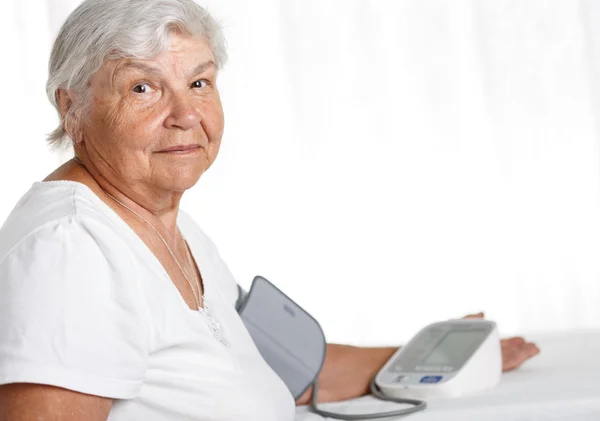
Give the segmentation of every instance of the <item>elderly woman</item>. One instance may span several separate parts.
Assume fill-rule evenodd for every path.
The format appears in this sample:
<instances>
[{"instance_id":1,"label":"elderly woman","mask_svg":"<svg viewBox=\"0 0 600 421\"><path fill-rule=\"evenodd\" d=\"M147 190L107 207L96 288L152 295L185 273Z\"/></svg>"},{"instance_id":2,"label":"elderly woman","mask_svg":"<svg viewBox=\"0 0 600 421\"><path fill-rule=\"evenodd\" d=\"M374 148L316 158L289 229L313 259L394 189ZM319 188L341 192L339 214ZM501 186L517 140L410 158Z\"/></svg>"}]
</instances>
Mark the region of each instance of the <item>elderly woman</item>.
<instances>
[{"instance_id":1,"label":"elderly woman","mask_svg":"<svg viewBox=\"0 0 600 421\"><path fill-rule=\"evenodd\" d=\"M70 15L57 36L51 56L47 92L62 121L50 137L51 144L72 144L76 157L33 186L16 205L0 233L0 420L236 420L293 420L296 405L285 385L263 361L233 306L237 297L236 282L214 246L189 215L179 210L181 197L215 161L223 133L224 122L216 78L226 59L224 40L215 20L191 0L87 0ZM326 362L320 376L322 402L345 399L365 394L370 379L395 350L391 348L369 349L329 344ZM538 351L535 346L517 338L503 342L505 369L514 368ZM298 402L306 403L309 393Z\"/></svg>"}]
</instances>

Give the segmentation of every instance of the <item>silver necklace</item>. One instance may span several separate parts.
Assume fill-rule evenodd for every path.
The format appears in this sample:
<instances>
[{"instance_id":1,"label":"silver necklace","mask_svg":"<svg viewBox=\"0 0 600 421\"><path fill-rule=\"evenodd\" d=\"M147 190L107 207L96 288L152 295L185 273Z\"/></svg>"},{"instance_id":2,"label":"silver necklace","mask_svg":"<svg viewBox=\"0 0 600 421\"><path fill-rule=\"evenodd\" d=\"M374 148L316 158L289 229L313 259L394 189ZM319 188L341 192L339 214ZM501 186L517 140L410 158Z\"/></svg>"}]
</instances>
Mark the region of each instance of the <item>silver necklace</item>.
<instances>
[{"instance_id":1,"label":"silver necklace","mask_svg":"<svg viewBox=\"0 0 600 421\"><path fill-rule=\"evenodd\" d=\"M141 215L130 207L125 204L103 189L104 193L117 203L140 219L152 229L156 233L163 243L178 267L193 293L198 311L205 316L210 329L215 337L224 345L228 347L231 346L224 336L222 326L214 316L210 309L208 301L203 293L202 297L205 307L200 306L199 292L200 288L200 282L197 276L193 276L198 288L198 294L190 281L186 272L181 265L165 239L154 225ZM191 256L188 244L180 230L178 230L184 241L188 262L193 269L194 266ZM73 159L85 167L83 163L77 156Z\"/></svg>"}]
</instances>

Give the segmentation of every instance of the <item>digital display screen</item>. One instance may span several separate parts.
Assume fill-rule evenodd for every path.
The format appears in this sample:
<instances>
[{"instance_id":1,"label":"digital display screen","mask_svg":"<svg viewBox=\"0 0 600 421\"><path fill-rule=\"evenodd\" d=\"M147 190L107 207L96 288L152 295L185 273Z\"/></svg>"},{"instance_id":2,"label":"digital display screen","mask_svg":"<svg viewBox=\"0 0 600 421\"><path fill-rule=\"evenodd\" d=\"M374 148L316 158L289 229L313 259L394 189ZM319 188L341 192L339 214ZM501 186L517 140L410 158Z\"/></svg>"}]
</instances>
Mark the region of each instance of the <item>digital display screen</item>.
<instances>
[{"instance_id":1,"label":"digital display screen","mask_svg":"<svg viewBox=\"0 0 600 421\"><path fill-rule=\"evenodd\" d=\"M482 331L461 331L457 332L450 332L441 340L433 350L421 363L422 365L441 366L445 365L457 367L462 365L480 342L485 338L486 332Z\"/></svg>"}]
</instances>

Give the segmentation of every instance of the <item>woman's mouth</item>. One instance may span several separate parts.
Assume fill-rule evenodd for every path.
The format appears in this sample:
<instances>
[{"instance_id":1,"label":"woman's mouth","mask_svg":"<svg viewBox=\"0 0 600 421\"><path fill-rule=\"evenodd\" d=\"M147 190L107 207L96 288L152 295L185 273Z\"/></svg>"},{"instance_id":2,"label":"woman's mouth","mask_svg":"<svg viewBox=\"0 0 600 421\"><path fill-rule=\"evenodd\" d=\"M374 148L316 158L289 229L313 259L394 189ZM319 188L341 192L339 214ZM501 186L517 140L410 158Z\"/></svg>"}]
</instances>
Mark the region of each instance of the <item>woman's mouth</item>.
<instances>
[{"instance_id":1,"label":"woman's mouth","mask_svg":"<svg viewBox=\"0 0 600 421\"><path fill-rule=\"evenodd\" d=\"M196 144L189 144L185 145L178 145L162 150L159 151L159 153L176 154L184 154L193 153L199 151L201 148L201 146Z\"/></svg>"}]
</instances>

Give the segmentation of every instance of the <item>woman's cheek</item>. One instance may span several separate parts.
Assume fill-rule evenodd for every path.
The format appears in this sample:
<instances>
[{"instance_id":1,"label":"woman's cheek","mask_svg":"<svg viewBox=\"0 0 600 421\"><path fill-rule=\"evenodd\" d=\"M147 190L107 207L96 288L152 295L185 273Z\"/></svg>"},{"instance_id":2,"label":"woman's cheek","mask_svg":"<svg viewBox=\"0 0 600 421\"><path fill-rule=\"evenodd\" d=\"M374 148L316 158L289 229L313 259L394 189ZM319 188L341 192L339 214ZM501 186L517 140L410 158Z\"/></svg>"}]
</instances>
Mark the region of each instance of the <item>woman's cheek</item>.
<instances>
[{"instance_id":1,"label":"woman's cheek","mask_svg":"<svg viewBox=\"0 0 600 421\"><path fill-rule=\"evenodd\" d=\"M208 122L210 126L210 130L212 135L220 139L223 133L224 127L224 117L223 112L220 101L218 99L213 100L208 109L210 112L206 113Z\"/></svg>"}]
</instances>

